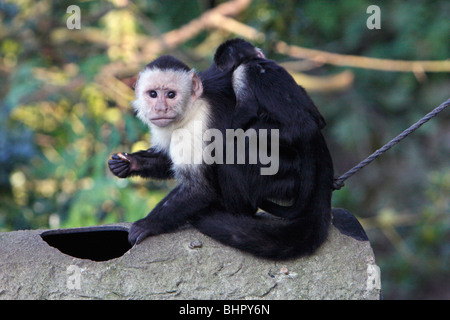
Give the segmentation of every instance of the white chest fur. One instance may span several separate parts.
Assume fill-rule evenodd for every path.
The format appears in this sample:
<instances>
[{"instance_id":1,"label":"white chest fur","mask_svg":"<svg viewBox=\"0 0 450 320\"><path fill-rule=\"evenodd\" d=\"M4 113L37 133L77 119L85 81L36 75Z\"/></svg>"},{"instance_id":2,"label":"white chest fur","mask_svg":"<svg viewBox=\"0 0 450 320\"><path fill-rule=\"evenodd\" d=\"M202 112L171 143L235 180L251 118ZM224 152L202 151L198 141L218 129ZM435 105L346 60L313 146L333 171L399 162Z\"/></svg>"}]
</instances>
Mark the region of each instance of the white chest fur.
<instances>
[{"instance_id":1,"label":"white chest fur","mask_svg":"<svg viewBox=\"0 0 450 320\"><path fill-rule=\"evenodd\" d=\"M185 117L178 123L162 128L151 125L152 139L153 146L164 150L168 150L173 164L173 169L175 174L175 178L179 180L184 180L188 177L198 177L201 169L203 152L204 146L203 135L209 124L209 106L204 100L199 99L192 105L192 109L188 111Z\"/></svg>"}]
</instances>

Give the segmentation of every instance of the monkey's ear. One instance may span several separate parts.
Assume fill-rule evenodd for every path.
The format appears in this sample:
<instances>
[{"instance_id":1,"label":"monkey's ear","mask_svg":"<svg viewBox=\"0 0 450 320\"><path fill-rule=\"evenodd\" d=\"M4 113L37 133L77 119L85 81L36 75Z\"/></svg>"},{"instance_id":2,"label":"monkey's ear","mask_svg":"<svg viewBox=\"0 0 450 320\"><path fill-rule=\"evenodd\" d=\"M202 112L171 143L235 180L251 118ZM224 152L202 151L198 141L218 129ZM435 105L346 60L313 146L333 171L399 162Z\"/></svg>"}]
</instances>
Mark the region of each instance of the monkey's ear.
<instances>
[{"instance_id":1,"label":"monkey's ear","mask_svg":"<svg viewBox=\"0 0 450 320\"><path fill-rule=\"evenodd\" d=\"M127 85L130 89L135 90L136 83L138 79L138 75L136 75L134 76L122 79L121 81Z\"/></svg>"},{"instance_id":2,"label":"monkey's ear","mask_svg":"<svg viewBox=\"0 0 450 320\"><path fill-rule=\"evenodd\" d=\"M192 95L194 99L197 99L202 95L203 91L203 87L201 79L198 76L195 72L192 75Z\"/></svg>"}]
</instances>

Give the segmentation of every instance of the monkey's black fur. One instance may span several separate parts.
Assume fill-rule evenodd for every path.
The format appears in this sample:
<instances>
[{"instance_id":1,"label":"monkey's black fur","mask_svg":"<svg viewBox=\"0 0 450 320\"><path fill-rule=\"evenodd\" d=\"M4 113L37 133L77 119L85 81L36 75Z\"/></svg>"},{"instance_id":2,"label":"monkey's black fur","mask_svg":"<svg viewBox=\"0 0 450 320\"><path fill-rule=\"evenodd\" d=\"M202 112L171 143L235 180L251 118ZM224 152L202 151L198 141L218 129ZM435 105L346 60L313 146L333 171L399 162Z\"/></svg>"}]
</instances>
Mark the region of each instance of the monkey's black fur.
<instances>
[{"instance_id":1,"label":"monkey's black fur","mask_svg":"<svg viewBox=\"0 0 450 320\"><path fill-rule=\"evenodd\" d=\"M254 46L244 40L236 39L225 42L217 50L212 67L200 75L204 89L202 97L209 102L212 115L209 127L219 129L225 134L225 129L275 129L279 129L279 171L274 175L260 175L261 164L226 164L204 165L202 172L208 184L185 183L176 187L157 205L147 217L134 223L130 231L129 240L133 243L142 241L145 237L171 231L188 221L201 232L223 243L261 257L272 259L286 259L313 253L326 239L331 219L331 198L333 178L333 164L321 130L326 123L306 93L285 70L273 61L264 59L257 55ZM116 154L109 162L111 171L120 177L136 174L146 177L171 178L170 159L165 151L157 151L153 149L127 155L128 161L123 161ZM255 215L259 207L280 218L267 220ZM240 82L233 80L240 66ZM280 201L291 201L289 206L274 203ZM174 69L180 66L175 62Z\"/></svg>"},{"instance_id":2,"label":"monkey's black fur","mask_svg":"<svg viewBox=\"0 0 450 320\"><path fill-rule=\"evenodd\" d=\"M172 56L168 55L164 55L146 65L146 68L151 69L156 68L154 69L165 70L174 70L179 71L179 70L188 72L191 70L186 64Z\"/></svg>"}]
</instances>

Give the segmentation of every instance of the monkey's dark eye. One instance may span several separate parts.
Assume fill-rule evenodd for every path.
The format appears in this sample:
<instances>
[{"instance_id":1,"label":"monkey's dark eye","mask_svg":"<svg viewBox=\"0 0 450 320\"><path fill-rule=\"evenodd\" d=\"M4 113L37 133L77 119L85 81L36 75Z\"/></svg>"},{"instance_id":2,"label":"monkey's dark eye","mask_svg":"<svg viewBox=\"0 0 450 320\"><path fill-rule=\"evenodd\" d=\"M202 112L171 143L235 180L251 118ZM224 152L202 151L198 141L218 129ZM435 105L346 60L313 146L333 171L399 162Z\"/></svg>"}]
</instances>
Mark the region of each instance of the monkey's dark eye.
<instances>
[{"instance_id":1,"label":"monkey's dark eye","mask_svg":"<svg viewBox=\"0 0 450 320\"><path fill-rule=\"evenodd\" d=\"M157 92L153 90L152 90L148 92L149 96L152 98L156 98L157 96Z\"/></svg>"},{"instance_id":2,"label":"monkey's dark eye","mask_svg":"<svg viewBox=\"0 0 450 320\"><path fill-rule=\"evenodd\" d=\"M173 91L169 91L167 94L167 96L170 100L171 99L175 98L176 94L177 93Z\"/></svg>"}]
</instances>

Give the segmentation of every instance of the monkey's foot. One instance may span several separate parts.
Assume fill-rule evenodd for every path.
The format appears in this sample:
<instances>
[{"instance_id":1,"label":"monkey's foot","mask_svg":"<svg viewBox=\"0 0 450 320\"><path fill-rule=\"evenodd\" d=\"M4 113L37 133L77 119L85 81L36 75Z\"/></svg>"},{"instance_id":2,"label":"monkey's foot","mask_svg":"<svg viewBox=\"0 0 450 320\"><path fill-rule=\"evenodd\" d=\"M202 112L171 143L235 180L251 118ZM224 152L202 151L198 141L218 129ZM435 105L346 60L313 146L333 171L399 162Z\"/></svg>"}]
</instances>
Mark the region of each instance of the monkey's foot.
<instances>
[{"instance_id":1,"label":"monkey's foot","mask_svg":"<svg viewBox=\"0 0 450 320\"><path fill-rule=\"evenodd\" d=\"M133 223L129 231L128 240L131 245L139 244L140 243L151 234L151 230L148 227L148 221L144 218Z\"/></svg>"}]
</instances>

